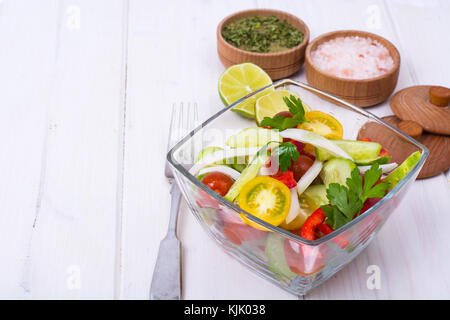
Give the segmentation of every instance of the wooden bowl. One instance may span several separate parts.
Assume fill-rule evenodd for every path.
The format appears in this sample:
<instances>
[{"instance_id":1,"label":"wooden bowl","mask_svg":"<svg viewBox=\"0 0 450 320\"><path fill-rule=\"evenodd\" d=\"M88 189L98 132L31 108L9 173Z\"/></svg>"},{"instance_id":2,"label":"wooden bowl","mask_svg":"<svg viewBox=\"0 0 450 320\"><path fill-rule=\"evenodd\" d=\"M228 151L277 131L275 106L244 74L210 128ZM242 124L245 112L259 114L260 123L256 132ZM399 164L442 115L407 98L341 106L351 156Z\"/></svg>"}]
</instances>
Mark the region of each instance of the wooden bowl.
<instances>
[{"instance_id":1,"label":"wooden bowl","mask_svg":"<svg viewBox=\"0 0 450 320\"><path fill-rule=\"evenodd\" d=\"M221 21L217 29L217 49L220 60L227 68L233 65L247 62L251 62L259 66L265 70L273 80L284 78L298 71L304 63L304 59L306 47L309 41L309 29L303 21L296 17L288 13L281 11L269 9L253 9L238 12L228 16ZM222 28L228 23L245 18L251 16L274 16L281 20L284 20L303 33L304 37L303 41L297 46L283 52L271 53L259 53L242 50L226 42L222 36Z\"/></svg>"},{"instance_id":2,"label":"wooden bowl","mask_svg":"<svg viewBox=\"0 0 450 320\"><path fill-rule=\"evenodd\" d=\"M314 87L332 94L360 107L369 107L380 103L386 100L394 90L396 86L399 74L400 66L400 54L394 45L384 38L375 34L367 32L354 30L343 30L341 31L336 31L324 34L314 39L308 46L306 50L306 62L305 66L307 82ZM389 52L394 62L394 67L387 73L378 77L366 79L347 79L338 77L324 72L319 69L312 63L311 54L320 44L337 37L345 37L348 36L356 36L374 39L384 46Z\"/></svg>"}]
</instances>

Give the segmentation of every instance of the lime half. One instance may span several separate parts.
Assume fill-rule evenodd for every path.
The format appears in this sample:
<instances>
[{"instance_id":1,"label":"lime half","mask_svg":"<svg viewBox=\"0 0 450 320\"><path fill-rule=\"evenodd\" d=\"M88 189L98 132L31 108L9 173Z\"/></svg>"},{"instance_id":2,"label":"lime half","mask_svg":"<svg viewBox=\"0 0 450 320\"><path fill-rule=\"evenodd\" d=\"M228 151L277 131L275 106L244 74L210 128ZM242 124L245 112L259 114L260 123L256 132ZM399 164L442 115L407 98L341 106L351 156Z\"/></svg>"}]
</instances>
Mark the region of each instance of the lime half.
<instances>
[{"instance_id":1,"label":"lime half","mask_svg":"<svg viewBox=\"0 0 450 320\"><path fill-rule=\"evenodd\" d=\"M256 102L255 111L255 118L258 124L258 126L265 116L271 118L278 113L285 111L289 111L289 109L283 100L283 97L288 97L291 95L296 96L294 97L299 98L297 94L291 92L285 89L280 90L276 90L265 95L260 97ZM312 111L306 104L302 102L305 111Z\"/></svg>"},{"instance_id":2,"label":"lime half","mask_svg":"<svg viewBox=\"0 0 450 320\"><path fill-rule=\"evenodd\" d=\"M220 96L225 105L229 105L243 97L251 93L268 85L272 84L272 80L265 71L256 65L251 63L244 63L229 67L221 76L219 79L218 87ZM266 93L274 90L272 87L267 89L233 107L232 110L239 114L249 118L255 118L255 103L258 98Z\"/></svg>"}]
</instances>

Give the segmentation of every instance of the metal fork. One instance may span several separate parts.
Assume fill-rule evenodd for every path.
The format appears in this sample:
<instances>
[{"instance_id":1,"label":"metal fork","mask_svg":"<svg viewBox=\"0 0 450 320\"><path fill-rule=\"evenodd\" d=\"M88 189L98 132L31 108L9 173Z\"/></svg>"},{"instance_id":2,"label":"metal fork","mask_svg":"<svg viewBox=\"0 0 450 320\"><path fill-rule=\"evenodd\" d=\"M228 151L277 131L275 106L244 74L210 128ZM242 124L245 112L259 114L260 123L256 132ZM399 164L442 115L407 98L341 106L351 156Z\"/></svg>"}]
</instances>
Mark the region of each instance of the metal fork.
<instances>
[{"instance_id":1,"label":"metal fork","mask_svg":"<svg viewBox=\"0 0 450 320\"><path fill-rule=\"evenodd\" d=\"M150 300L179 300L181 296L181 244L177 236L176 231L181 192L174 178L172 169L166 159L165 174L171 184L171 202L170 217L168 231L165 237L161 242L150 288ZM171 122L169 130L168 150L191 130L192 130L197 122L198 112L196 104L188 103L186 107L181 102L178 107L175 103L172 107L172 111Z\"/></svg>"}]
</instances>

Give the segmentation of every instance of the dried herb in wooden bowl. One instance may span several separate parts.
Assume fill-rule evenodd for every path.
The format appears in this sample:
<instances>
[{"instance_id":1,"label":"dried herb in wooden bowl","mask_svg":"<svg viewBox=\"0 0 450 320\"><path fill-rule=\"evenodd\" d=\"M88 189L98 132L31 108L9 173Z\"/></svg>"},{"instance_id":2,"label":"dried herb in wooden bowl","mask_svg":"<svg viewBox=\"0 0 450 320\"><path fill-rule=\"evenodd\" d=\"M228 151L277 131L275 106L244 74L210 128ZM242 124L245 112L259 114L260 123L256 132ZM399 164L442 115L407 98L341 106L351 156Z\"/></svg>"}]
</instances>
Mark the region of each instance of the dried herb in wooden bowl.
<instances>
[{"instance_id":1,"label":"dried herb in wooden bowl","mask_svg":"<svg viewBox=\"0 0 450 320\"><path fill-rule=\"evenodd\" d=\"M223 27L222 32L222 37L230 44L240 49L253 52L264 53L271 53L285 51L290 49L300 44L304 38L304 34L285 21L282 21L274 16L269 16L265 17L259 16L253 16L231 22Z\"/></svg>"}]
</instances>

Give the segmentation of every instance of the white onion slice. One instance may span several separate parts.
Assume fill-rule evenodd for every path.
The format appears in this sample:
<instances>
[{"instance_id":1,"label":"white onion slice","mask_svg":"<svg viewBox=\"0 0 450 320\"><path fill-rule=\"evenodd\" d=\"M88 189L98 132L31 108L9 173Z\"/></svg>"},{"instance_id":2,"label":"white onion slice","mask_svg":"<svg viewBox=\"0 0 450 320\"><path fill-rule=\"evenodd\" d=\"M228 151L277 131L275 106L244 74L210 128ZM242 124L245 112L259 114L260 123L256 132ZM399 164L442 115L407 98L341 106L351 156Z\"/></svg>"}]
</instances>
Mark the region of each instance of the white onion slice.
<instances>
[{"instance_id":1,"label":"white onion slice","mask_svg":"<svg viewBox=\"0 0 450 320\"><path fill-rule=\"evenodd\" d=\"M300 206L296 188L295 187L290 189L291 196L291 200L290 209L288 214L285 220L286 220L286 223L290 223L292 221L297 217L300 212Z\"/></svg>"},{"instance_id":2,"label":"white onion slice","mask_svg":"<svg viewBox=\"0 0 450 320\"><path fill-rule=\"evenodd\" d=\"M198 175L200 175L212 172L220 172L225 174L229 176L235 180L240 176L240 173L236 170L230 167L223 165L216 165L218 166L213 166L204 168L200 170L199 171Z\"/></svg>"},{"instance_id":3,"label":"white onion slice","mask_svg":"<svg viewBox=\"0 0 450 320\"><path fill-rule=\"evenodd\" d=\"M297 184L297 192L300 196L315 179L319 174L322 168L323 164L321 161L315 160L312 166L305 173L300 179Z\"/></svg>"},{"instance_id":4,"label":"white onion slice","mask_svg":"<svg viewBox=\"0 0 450 320\"><path fill-rule=\"evenodd\" d=\"M196 176L201 169L208 166L220 161L223 160L236 157L249 156L254 155L258 152L260 148L238 148L234 149L219 150L215 152L209 154L205 156L199 161L193 165L189 171L192 175Z\"/></svg>"},{"instance_id":5,"label":"white onion slice","mask_svg":"<svg viewBox=\"0 0 450 320\"><path fill-rule=\"evenodd\" d=\"M273 173L270 167L266 167L264 164L260 169L258 175L261 176L268 176L273 175Z\"/></svg>"},{"instance_id":6,"label":"white onion slice","mask_svg":"<svg viewBox=\"0 0 450 320\"><path fill-rule=\"evenodd\" d=\"M331 141L319 135L309 131L301 129L291 128L292 129L287 129L279 133L284 138L288 138L305 143L313 145L317 147L325 150L331 154L337 157L353 160L351 156L337 145Z\"/></svg>"},{"instance_id":7,"label":"white onion slice","mask_svg":"<svg viewBox=\"0 0 450 320\"><path fill-rule=\"evenodd\" d=\"M388 173L394 170L398 165L397 163L391 163L387 164L379 165L379 167L382 171L383 174ZM372 167L370 166L359 166L358 168L362 174L363 173L364 173Z\"/></svg>"}]
</instances>

